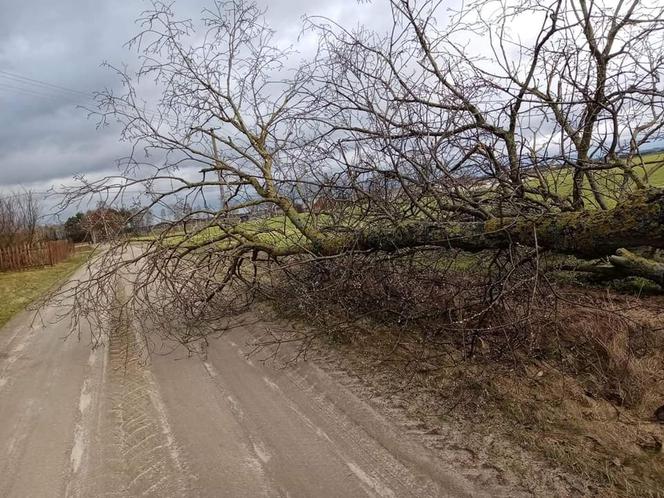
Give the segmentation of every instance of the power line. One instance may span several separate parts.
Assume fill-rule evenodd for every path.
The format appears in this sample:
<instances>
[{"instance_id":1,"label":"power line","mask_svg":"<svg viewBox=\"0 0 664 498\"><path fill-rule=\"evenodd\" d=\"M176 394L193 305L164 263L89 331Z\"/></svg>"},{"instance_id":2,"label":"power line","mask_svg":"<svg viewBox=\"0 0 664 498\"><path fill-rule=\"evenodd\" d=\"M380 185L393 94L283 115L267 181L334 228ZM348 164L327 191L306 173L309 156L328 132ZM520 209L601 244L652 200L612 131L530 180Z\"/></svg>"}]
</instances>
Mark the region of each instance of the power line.
<instances>
[{"instance_id":1,"label":"power line","mask_svg":"<svg viewBox=\"0 0 664 498\"><path fill-rule=\"evenodd\" d=\"M85 92L42 80L3 70L0 70L0 77L6 81L9 80L12 84L5 83L0 78L0 89L16 91L25 95L52 98L56 99L62 97L71 99L75 96L79 97L85 97L88 103L94 102L94 98L92 93ZM175 128L179 124L171 117L166 116L160 111L147 106L142 109L138 106L135 107L144 112L146 117L163 121ZM120 104L125 106L131 108L131 104L116 100L115 104ZM27 85L22 87L17 85ZM46 93L50 91L55 93Z\"/></svg>"},{"instance_id":2,"label":"power line","mask_svg":"<svg viewBox=\"0 0 664 498\"><path fill-rule=\"evenodd\" d=\"M21 94L30 96L43 97L57 99L61 98L61 96L39 92L35 90L28 88L24 88L6 84L0 81L0 90L10 91L13 92L17 92Z\"/></svg>"},{"instance_id":3,"label":"power line","mask_svg":"<svg viewBox=\"0 0 664 498\"><path fill-rule=\"evenodd\" d=\"M93 101L93 95L90 91L89 93L37 79L6 71L0 69L0 78L4 78L12 80L13 83L37 86L42 87L39 89L46 91L48 90L58 92L62 95L70 93L74 95L86 97L88 100ZM158 111L146 106L144 110L153 115L153 117L162 114ZM36 89L24 88L27 90L33 91ZM129 106L126 102L122 104ZM51 96L49 93L45 95Z\"/></svg>"},{"instance_id":4,"label":"power line","mask_svg":"<svg viewBox=\"0 0 664 498\"><path fill-rule=\"evenodd\" d=\"M79 95L88 97L92 97L92 92L85 92L41 80L2 70L0 70L0 75L5 78L24 83L29 85L45 87L51 89L68 92Z\"/></svg>"},{"instance_id":5,"label":"power line","mask_svg":"<svg viewBox=\"0 0 664 498\"><path fill-rule=\"evenodd\" d=\"M9 91L29 96L56 99L61 99L65 98L70 101L76 101L80 102L82 96L88 100L92 100L92 94L83 92L21 75L2 70L0 70L0 88L6 93Z\"/></svg>"},{"instance_id":6,"label":"power line","mask_svg":"<svg viewBox=\"0 0 664 498\"><path fill-rule=\"evenodd\" d=\"M31 97L36 97L52 99L56 101L66 98L68 103L83 105L81 101L76 99L76 96L67 94L59 94L45 93L29 87L23 87L6 84L0 80L0 92L4 91L5 93L9 92ZM158 119L165 121L175 127L177 124L173 119L162 115L160 112L146 108L141 110L147 118ZM115 105L122 107L131 108L130 104L120 101L116 101ZM91 104L95 102L91 97L85 104Z\"/></svg>"}]
</instances>

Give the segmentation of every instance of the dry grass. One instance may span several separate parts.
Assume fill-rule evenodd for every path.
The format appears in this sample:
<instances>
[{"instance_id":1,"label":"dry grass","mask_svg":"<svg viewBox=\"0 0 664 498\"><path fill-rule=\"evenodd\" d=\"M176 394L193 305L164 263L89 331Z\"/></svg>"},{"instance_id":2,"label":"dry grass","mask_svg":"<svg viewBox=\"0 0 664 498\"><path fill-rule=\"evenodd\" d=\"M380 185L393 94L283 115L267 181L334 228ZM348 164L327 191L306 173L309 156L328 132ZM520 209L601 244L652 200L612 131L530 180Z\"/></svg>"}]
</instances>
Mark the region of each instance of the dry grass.
<instances>
[{"instance_id":1,"label":"dry grass","mask_svg":"<svg viewBox=\"0 0 664 498\"><path fill-rule=\"evenodd\" d=\"M658 312L662 304L658 299L639 304L617 297L613 299L597 299L595 309L562 306L557 341L551 341L550 347L558 347L559 352L539 361L523 360L525 375L505 375L492 380L497 396L496 408L510 415L515 424L515 435L553 461L586 477L605 495L630 496L661 496L664 489L664 457L660 448L664 438L664 427L654 421L654 410L664 402L664 341L661 335L664 319ZM616 315L616 307L632 307Z\"/></svg>"},{"instance_id":2,"label":"dry grass","mask_svg":"<svg viewBox=\"0 0 664 498\"><path fill-rule=\"evenodd\" d=\"M548 289L538 293L524 272L509 267L507 273L518 280L499 282L513 290L492 304L488 313L481 313L486 283L482 269L458 274L419 267L410 262L360 262L355 268L346 261L309 268L299 281L281 281L276 305L280 315L302 320L315 330L327 331L321 339L343 351L356 375L375 391L384 394L403 408L408 416L432 426L452 426L465 435L462 442L474 454L487 453L486 459L511 474L538 495L565 495L571 490L591 496L664 496L664 426L655 422L652 414L664 401L664 302L662 297L637 298L572 287ZM562 489L549 471L552 467L569 476ZM526 451L522 453L494 444L496 439L508 440ZM536 474L533 459L547 462ZM461 327L459 317L467 317Z\"/></svg>"}]
</instances>

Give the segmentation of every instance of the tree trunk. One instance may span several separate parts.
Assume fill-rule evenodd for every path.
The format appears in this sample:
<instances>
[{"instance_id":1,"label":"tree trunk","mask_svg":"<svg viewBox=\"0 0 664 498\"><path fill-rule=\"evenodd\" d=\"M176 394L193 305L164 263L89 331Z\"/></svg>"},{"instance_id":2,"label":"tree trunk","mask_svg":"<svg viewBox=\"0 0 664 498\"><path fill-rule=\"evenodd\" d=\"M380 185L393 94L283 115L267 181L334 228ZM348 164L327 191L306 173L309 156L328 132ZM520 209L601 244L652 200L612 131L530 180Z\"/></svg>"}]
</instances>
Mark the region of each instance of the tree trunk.
<instances>
[{"instance_id":1,"label":"tree trunk","mask_svg":"<svg viewBox=\"0 0 664 498\"><path fill-rule=\"evenodd\" d=\"M664 263L645 258L637 255L625 249L618 249L616 256L610 256L609 261L619 272L631 276L639 276L651 280L664 288Z\"/></svg>"},{"instance_id":2,"label":"tree trunk","mask_svg":"<svg viewBox=\"0 0 664 498\"><path fill-rule=\"evenodd\" d=\"M337 241L323 248L325 254L335 253L344 248L391 250L428 245L455 248L471 251L505 248L514 243L577 256L583 258L595 258L613 254L620 248L644 246L664 248L664 190L650 189L639 192L611 210L558 213L548 213L538 217L522 218L491 219L485 222L449 223L414 222L397 226L374 226L363 231L354 239L339 245Z\"/></svg>"},{"instance_id":3,"label":"tree trunk","mask_svg":"<svg viewBox=\"0 0 664 498\"><path fill-rule=\"evenodd\" d=\"M618 249L615 255L611 256L606 260L598 262L579 265L565 266L564 270L589 273L601 280L610 280L623 278L633 276L645 278L655 283L664 289L664 263L646 258L633 253L625 249Z\"/></svg>"},{"instance_id":4,"label":"tree trunk","mask_svg":"<svg viewBox=\"0 0 664 498\"><path fill-rule=\"evenodd\" d=\"M329 256L352 250L366 250L393 251L400 249L427 246L437 246L476 252L484 250L506 248L513 244L518 244L590 259L611 255L621 248L647 246L664 249L664 189L647 189L639 192L612 209L580 212L549 213L534 217L494 218L484 222L451 222L409 221L398 225L374 224L357 231L320 231L321 237L316 243L298 241L294 244L245 243L243 249L264 251L274 256L282 256L307 253Z\"/></svg>"}]
</instances>

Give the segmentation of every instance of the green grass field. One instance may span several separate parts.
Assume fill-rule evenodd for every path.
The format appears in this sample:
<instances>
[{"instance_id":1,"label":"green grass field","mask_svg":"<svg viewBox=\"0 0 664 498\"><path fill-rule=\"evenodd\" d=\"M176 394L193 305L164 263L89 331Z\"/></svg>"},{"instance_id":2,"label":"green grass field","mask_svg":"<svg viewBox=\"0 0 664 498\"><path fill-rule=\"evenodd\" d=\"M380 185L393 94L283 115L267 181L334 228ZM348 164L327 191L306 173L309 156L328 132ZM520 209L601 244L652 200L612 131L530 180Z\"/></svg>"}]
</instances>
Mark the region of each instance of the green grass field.
<instances>
[{"instance_id":1,"label":"green grass field","mask_svg":"<svg viewBox=\"0 0 664 498\"><path fill-rule=\"evenodd\" d=\"M654 187L664 187L664 153L654 153L643 156L644 166L637 166L634 171L647 184ZM613 207L618 202L614 193L618 191L624 180L620 169L616 168L611 170L595 172L595 177L607 202L608 207ZM572 170L568 168L548 171L544 177L551 190L564 198L571 196L572 192ZM589 206L597 206L586 177L584 181L584 199ZM530 185L537 186L539 182L532 180Z\"/></svg>"},{"instance_id":2,"label":"green grass field","mask_svg":"<svg viewBox=\"0 0 664 498\"><path fill-rule=\"evenodd\" d=\"M29 304L49 290L53 286L61 282L70 275L88 259L90 252L80 252L67 260L54 266L15 272L0 272L0 326L4 325L15 314L26 308Z\"/></svg>"}]
</instances>

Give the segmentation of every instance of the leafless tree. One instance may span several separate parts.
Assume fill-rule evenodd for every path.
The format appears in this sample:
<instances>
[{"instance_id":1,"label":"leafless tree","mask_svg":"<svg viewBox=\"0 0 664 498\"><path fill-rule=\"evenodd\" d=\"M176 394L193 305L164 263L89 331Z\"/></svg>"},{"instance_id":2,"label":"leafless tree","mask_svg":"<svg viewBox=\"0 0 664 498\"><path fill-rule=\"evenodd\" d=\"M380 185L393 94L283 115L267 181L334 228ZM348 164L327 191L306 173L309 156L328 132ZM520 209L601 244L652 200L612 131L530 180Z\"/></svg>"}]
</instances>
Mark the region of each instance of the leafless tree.
<instances>
[{"instance_id":1,"label":"leafless tree","mask_svg":"<svg viewBox=\"0 0 664 498\"><path fill-rule=\"evenodd\" d=\"M607 209L606 189L598 185L597 173L617 167L633 189L644 187L643 175L636 174L636 167L643 167L642 145L662 139L662 7L655 2L619 2L613 6L599 2L574 1L472 2L440 28L438 20L446 16L438 2L391 1L394 28L383 36L363 29L353 33L325 19L311 18L311 28L321 34L324 59L316 78L326 89L323 108L327 111L320 121L335 123L333 139L344 167L371 173L380 172L397 180L412 199L436 197L442 199L433 209L435 219L441 211L465 209L470 215L485 219L495 215L495 209L472 193L487 186L514 210L583 209L591 196L600 208ZM557 188L561 180L551 173L555 169L571 176L571 195ZM355 153L345 162L344 146ZM625 189L609 189L623 199Z\"/></svg>"},{"instance_id":2,"label":"leafless tree","mask_svg":"<svg viewBox=\"0 0 664 498\"><path fill-rule=\"evenodd\" d=\"M306 25L321 41L316 55L293 68L294 54L280 46L258 7L243 0L215 1L198 22L178 19L170 6L156 1L141 19L142 32L128 44L140 50L142 65L134 75L124 68L113 68L124 83L125 94L99 93L100 123L121 122L122 138L134 146L134 153L122 162L118 174L98 181L86 181L66 192L64 204L101 196L107 204L121 203L138 187L143 193L144 211L169 213L159 234L139 245L121 238L101 255L90 276L66 291L75 301L76 319L94 321L94 330L104 331L109 313L142 309L143 322L156 322L167 335L187 344L216 329L222 319L249 303L264 281L266 268L292 277L295 265L358 255L460 250L492 252L500 276L485 285L484 313L516 285L513 276L520 275L531 291L538 281L522 269L538 273L537 256L545 250L592 258L607 256L627 246L664 247L664 194L648 188L642 147L662 138L663 88L661 84L664 18L661 6L635 0L610 6L590 1L478 1L449 16L433 1L391 0L392 26L385 34L360 28L352 32L324 18L308 18ZM623 249L609 266L657 280L660 268ZM142 101L138 90L150 80L161 92L157 102ZM514 32L527 15L528 27L540 23L533 35ZM268 217L246 221L246 214L262 209ZM618 188L602 186L617 181Z\"/></svg>"},{"instance_id":3,"label":"leafless tree","mask_svg":"<svg viewBox=\"0 0 664 498\"><path fill-rule=\"evenodd\" d=\"M8 246L13 244L26 243L31 243L35 241L37 236L37 227L40 214L38 201L35 195L32 191L27 190L23 192L18 192L9 194L0 198L0 247Z\"/></svg>"}]
</instances>

